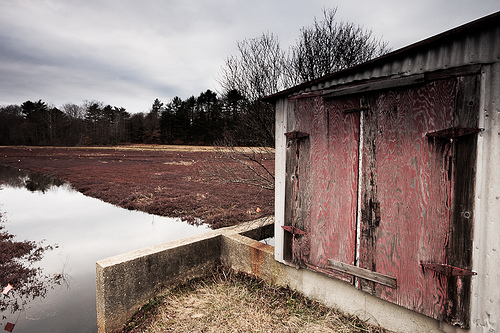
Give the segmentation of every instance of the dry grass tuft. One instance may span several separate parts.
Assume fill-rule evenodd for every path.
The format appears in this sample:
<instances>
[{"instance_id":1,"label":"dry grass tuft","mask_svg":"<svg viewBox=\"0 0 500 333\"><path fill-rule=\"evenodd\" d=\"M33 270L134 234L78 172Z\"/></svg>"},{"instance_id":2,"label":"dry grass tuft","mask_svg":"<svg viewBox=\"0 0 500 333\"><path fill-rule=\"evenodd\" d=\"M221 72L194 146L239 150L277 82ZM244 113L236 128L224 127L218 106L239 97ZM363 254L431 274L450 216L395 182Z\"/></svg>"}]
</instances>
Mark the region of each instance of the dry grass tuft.
<instances>
[{"instance_id":1,"label":"dry grass tuft","mask_svg":"<svg viewBox=\"0 0 500 333\"><path fill-rule=\"evenodd\" d=\"M130 321L124 328L123 332L374 332L389 332L379 327L370 325L356 317L346 315L334 309L326 307L317 302L311 301L300 294L289 289L270 286L262 281L242 273L238 273L226 268L218 267L208 276L202 279L198 279L172 289L142 308Z\"/></svg>"}]
</instances>

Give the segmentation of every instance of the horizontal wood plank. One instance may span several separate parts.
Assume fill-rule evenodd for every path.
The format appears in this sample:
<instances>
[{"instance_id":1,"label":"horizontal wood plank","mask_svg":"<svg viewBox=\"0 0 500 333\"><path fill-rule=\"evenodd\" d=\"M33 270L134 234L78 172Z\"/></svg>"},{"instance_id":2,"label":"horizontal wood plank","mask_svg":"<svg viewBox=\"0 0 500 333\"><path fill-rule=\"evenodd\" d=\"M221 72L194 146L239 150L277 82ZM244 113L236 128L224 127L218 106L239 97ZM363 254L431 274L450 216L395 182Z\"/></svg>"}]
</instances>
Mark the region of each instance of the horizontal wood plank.
<instances>
[{"instance_id":1,"label":"horizontal wood plank","mask_svg":"<svg viewBox=\"0 0 500 333\"><path fill-rule=\"evenodd\" d=\"M328 261L328 266L333 269L346 273L354 275L358 277L378 283L392 288L397 288L397 282L395 278L379 273L355 266L337 261L330 259Z\"/></svg>"}]
</instances>

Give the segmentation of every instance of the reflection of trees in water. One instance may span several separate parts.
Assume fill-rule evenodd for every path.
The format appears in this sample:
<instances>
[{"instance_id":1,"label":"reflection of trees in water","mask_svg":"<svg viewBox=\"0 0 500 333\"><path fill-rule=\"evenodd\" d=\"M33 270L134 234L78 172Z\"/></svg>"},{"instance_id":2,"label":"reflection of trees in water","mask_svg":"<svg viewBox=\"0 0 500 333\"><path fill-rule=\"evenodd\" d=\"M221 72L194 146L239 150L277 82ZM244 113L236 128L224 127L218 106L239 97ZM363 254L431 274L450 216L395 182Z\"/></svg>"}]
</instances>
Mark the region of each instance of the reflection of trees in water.
<instances>
[{"instance_id":1,"label":"reflection of trees in water","mask_svg":"<svg viewBox=\"0 0 500 333\"><path fill-rule=\"evenodd\" d=\"M16 168L5 166L0 166L0 184L3 183L12 187L22 188L23 187L32 192L37 191L45 192L53 186L60 186L64 184L64 182L56 178L50 177L43 174L30 172Z\"/></svg>"},{"instance_id":2,"label":"reflection of trees in water","mask_svg":"<svg viewBox=\"0 0 500 333\"><path fill-rule=\"evenodd\" d=\"M61 283L63 276L59 274L49 276L43 274L42 269L33 265L40 260L41 260L45 251L53 249L53 246L47 245L43 246L41 242L25 241L18 241L14 240L15 236L7 232L4 227L2 217L0 212L0 290L10 284L14 288L0 299L0 312L4 313L9 312L13 313L23 308L29 301L39 297L44 297L49 289ZM1 316L5 319L5 314Z\"/></svg>"}]
</instances>

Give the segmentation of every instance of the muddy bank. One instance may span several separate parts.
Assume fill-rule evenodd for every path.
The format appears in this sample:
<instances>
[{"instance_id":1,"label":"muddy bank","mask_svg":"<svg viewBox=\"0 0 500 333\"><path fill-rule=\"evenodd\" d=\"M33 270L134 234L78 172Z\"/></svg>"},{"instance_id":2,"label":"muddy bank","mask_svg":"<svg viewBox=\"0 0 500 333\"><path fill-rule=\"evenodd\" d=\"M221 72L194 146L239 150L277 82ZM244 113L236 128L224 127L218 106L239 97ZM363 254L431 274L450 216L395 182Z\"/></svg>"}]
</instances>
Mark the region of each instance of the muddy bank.
<instances>
[{"instance_id":1,"label":"muddy bank","mask_svg":"<svg viewBox=\"0 0 500 333\"><path fill-rule=\"evenodd\" d=\"M131 209L164 216L179 217L192 222L200 218L214 228L232 225L273 214L274 206L274 192L249 185L217 182L203 173L207 166L219 166L221 157L211 148L172 146L125 146L120 147L63 148L43 147L0 147L0 164L12 166L53 176L71 183L74 188L84 194L127 209ZM274 169L274 160L267 161L269 169ZM237 162L224 161L228 164Z\"/></svg>"}]
</instances>

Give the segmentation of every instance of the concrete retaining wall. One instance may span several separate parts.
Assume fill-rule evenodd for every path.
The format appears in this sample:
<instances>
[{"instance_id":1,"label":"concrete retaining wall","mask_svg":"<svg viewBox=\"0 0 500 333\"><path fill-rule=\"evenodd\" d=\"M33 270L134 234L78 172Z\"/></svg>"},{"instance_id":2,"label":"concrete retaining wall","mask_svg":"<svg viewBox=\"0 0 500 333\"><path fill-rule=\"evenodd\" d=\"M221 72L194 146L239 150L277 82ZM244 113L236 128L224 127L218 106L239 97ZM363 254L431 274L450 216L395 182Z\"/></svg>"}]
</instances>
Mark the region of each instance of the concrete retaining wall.
<instances>
[{"instance_id":1,"label":"concrete retaining wall","mask_svg":"<svg viewBox=\"0 0 500 333\"><path fill-rule=\"evenodd\" d=\"M184 279L194 278L200 275L208 266L213 265L220 256L220 233L210 233L200 237L193 237L140 250L98 261L96 265L97 302L97 323L99 332L111 332L121 327L139 308L157 295L163 286Z\"/></svg>"},{"instance_id":2,"label":"concrete retaining wall","mask_svg":"<svg viewBox=\"0 0 500 333\"><path fill-rule=\"evenodd\" d=\"M372 323L397 332L457 332L452 327L373 296L361 291L346 283L306 269L297 269L278 262L274 259L274 247L242 235L260 238L267 238L274 222L272 219L262 219L234 227L219 229L200 235L174 242L167 243L102 260L97 263L97 307L99 332L110 332L120 328L137 310L160 292L162 286L182 280L203 275L207 267L219 262L238 271L252 274L274 285L289 287L302 293L309 298L359 317Z\"/></svg>"},{"instance_id":3,"label":"concrete retaining wall","mask_svg":"<svg viewBox=\"0 0 500 333\"><path fill-rule=\"evenodd\" d=\"M245 234L251 237L264 238L272 236L274 219L270 218L264 218L237 226L215 230L199 235L138 250L101 260L96 263L96 282L97 292L96 299L98 332L111 332L122 327L125 322L143 305L160 293L162 287L202 275L211 266L221 261L222 239L222 234Z\"/></svg>"}]
</instances>

